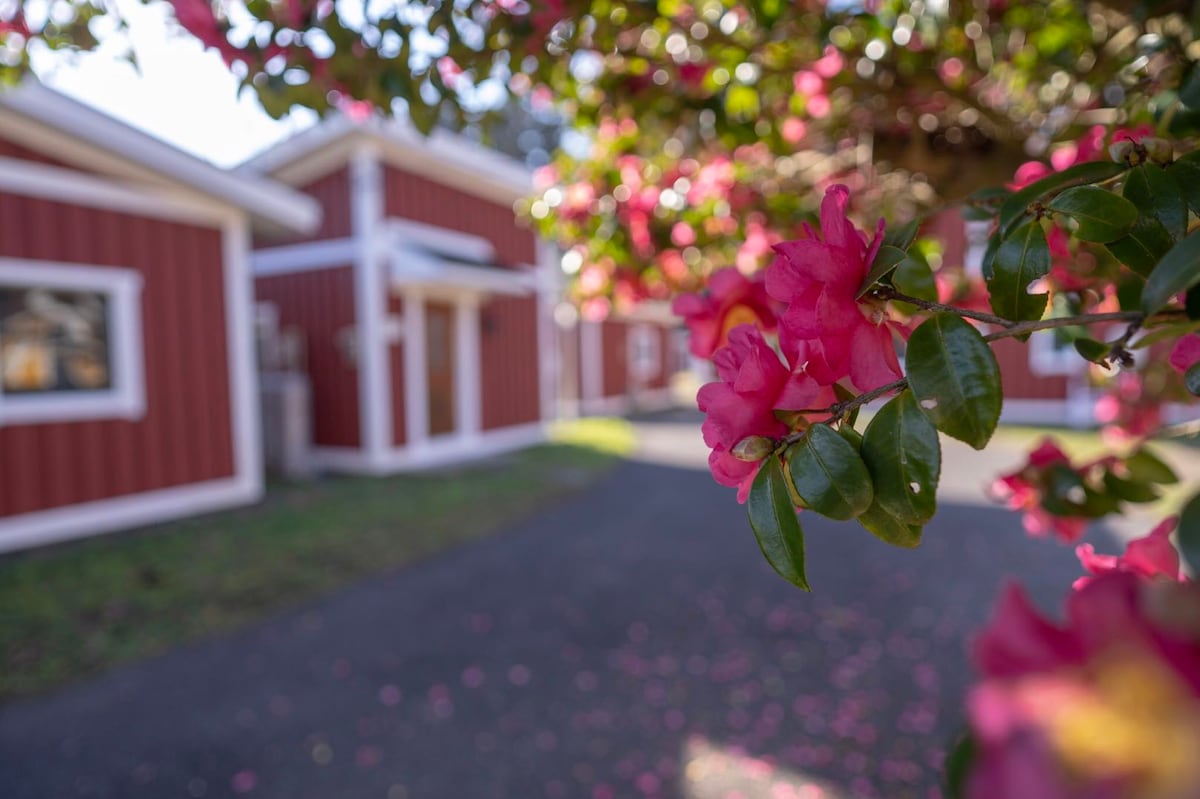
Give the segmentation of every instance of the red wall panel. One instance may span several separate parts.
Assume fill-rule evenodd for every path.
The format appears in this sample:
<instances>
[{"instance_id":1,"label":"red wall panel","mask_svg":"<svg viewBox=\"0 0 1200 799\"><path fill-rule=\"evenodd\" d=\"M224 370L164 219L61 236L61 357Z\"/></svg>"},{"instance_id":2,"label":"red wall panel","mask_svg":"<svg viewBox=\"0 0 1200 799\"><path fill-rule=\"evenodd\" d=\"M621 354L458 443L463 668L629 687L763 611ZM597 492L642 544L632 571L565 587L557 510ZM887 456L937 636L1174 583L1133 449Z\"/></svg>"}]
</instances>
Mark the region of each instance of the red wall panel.
<instances>
[{"instance_id":1,"label":"red wall panel","mask_svg":"<svg viewBox=\"0 0 1200 799\"><path fill-rule=\"evenodd\" d=\"M305 344L308 372L312 381L313 441L317 446L358 447L360 443L358 368L347 358L338 339L355 324L353 269L347 265L329 268L262 277L255 281L257 301L273 303L278 309L280 329L299 329Z\"/></svg>"},{"instance_id":2,"label":"red wall panel","mask_svg":"<svg viewBox=\"0 0 1200 799\"><path fill-rule=\"evenodd\" d=\"M293 236L255 237L254 247L270 247L311 241L349 237L351 233L351 204L349 174L348 168L343 166L309 183L294 187L298 190L316 199L322 206L322 220L319 228L313 234L305 236Z\"/></svg>"},{"instance_id":3,"label":"red wall panel","mask_svg":"<svg viewBox=\"0 0 1200 799\"><path fill-rule=\"evenodd\" d=\"M628 323L622 321L606 320L601 324L603 355L603 370L602 397L622 396L629 392L628 347Z\"/></svg>"},{"instance_id":4,"label":"red wall panel","mask_svg":"<svg viewBox=\"0 0 1200 799\"><path fill-rule=\"evenodd\" d=\"M481 308L481 350L482 428L487 430L538 421L541 417L538 362L539 356L537 333L537 299L533 297L508 297L493 299Z\"/></svg>"},{"instance_id":5,"label":"red wall panel","mask_svg":"<svg viewBox=\"0 0 1200 799\"><path fill-rule=\"evenodd\" d=\"M0 256L132 268L140 272L144 281L142 297L147 415L136 421L111 420L0 426L0 517L232 476L234 469L221 234L218 230L0 193Z\"/></svg>"},{"instance_id":6,"label":"red wall panel","mask_svg":"<svg viewBox=\"0 0 1200 799\"><path fill-rule=\"evenodd\" d=\"M519 224L510 206L489 201L411 173L388 166L385 170L385 214L389 217L398 217L487 238L495 247L498 259L502 265L535 264L537 259L536 240L532 231Z\"/></svg>"},{"instance_id":7,"label":"red wall panel","mask_svg":"<svg viewBox=\"0 0 1200 799\"><path fill-rule=\"evenodd\" d=\"M1027 344L1011 339L1003 339L993 343L992 347L1000 367L1004 394L1008 399L1066 399L1068 391L1068 385L1065 377L1056 375L1044 376L1033 374L1029 364L1029 349Z\"/></svg>"}]
</instances>

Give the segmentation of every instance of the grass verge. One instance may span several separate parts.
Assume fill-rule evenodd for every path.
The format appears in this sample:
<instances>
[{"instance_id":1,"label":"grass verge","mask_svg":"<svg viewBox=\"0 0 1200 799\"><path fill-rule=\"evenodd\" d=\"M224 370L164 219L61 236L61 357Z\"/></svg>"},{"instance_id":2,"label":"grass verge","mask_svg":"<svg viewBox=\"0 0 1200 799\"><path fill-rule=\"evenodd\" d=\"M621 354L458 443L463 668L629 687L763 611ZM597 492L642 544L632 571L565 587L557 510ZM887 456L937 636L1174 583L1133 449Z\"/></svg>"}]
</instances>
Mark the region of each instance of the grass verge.
<instances>
[{"instance_id":1,"label":"grass verge","mask_svg":"<svg viewBox=\"0 0 1200 799\"><path fill-rule=\"evenodd\" d=\"M0 701L33 694L126 662L162 652L185 641L231 629L274 611L333 591L362 578L409 564L456 544L484 536L566 494L592 483L633 448L633 429L622 420L593 419L556 426L550 444L468 466L415 475L380 478L330 478L311 483L272 485L265 500L256 506L0 559Z\"/></svg>"}]
</instances>

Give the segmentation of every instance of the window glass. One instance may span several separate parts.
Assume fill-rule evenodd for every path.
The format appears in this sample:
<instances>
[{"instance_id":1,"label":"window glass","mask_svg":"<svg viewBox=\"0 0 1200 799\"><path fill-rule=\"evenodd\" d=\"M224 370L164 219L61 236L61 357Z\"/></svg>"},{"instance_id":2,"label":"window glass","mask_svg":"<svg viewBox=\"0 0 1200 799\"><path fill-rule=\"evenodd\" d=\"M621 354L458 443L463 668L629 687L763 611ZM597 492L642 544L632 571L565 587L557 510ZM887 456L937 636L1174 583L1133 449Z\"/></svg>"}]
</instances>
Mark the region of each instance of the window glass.
<instances>
[{"instance_id":1,"label":"window glass","mask_svg":"<svg viewBox=\"0 0 1200 799\"><path fill-rule=\"evenodd\" d=\"M34 287L0 287L0 388L8 395L107 390L113 387L108 321L110 300L106 293L91 291L65 291Z\"/></svg>"}]
</instances>

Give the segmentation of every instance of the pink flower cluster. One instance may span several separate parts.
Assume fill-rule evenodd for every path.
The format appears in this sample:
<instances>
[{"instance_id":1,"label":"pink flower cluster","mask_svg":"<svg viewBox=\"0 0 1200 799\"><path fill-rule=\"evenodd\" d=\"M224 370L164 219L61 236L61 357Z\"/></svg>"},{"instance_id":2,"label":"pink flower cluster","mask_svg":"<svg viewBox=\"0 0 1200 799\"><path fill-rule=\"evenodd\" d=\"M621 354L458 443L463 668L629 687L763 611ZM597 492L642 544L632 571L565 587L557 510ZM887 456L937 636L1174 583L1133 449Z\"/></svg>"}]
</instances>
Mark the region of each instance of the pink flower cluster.
<instances>
[{"instance_id":1,"label":"pink flower cluster","mask_svg":"<svg viewBox=\"0 0 1200 799\"><path fill-rule=\"evenodd\" d=\"M1084 568L1091 575L1100 575L1112 572L1129 572L1148 579L1163 577L1176 582L1186 582L1187 578L1182 571L1179 554L1169 538L1178 521L1177 517L1167 517L1144 537L1130 541L1123 555L1098 555L1091 544L1081 544L1076 549L1076 554ZM1074 582L1074 588L1079 589L1091 582L1095 577L1082 577Z\"/></svg>"},{"instance_id":2,"label":"pink flower cluster","mask_svg":"<svg viewBox=\"0 0 1200 799\"><path fill-rule=\"evenodd\" d=\"M1051 470L1065 468L1077 473L1081 471L1072 466L1069 458L1055 443L1051 438L1047 437L1031 452L1025 465L1015 472L1001 476L991 485L991 492L996 499L1005 503L1008 508L1023 511L1023 526L1031 536L1042 537L1052 534L1068 544L1083 536L1088 520L1084 518L1051 514L1043 505L1043 497L1048 487Z\"/></svg>"},{"instance_id":3,"label":"pink flower cluster","mask_svg":"<svg viewBox=\"0 0 1200 799\"><path fill-rule=\"evenodd\" d=\"M1200 795L1200 650L1200 586L1144 579L1130 570L1116 570L1098 575L1068 597L1066 624L1060 625L1042 616L1018 586L1006 589L992 620L977 641L974 660L984 679L968 693L968 715L975 751L966 779L965 794L970 799L1012 799L1017 796L1044 799L1126 798L1189 799Z\"/></svg>"}]
</instances>

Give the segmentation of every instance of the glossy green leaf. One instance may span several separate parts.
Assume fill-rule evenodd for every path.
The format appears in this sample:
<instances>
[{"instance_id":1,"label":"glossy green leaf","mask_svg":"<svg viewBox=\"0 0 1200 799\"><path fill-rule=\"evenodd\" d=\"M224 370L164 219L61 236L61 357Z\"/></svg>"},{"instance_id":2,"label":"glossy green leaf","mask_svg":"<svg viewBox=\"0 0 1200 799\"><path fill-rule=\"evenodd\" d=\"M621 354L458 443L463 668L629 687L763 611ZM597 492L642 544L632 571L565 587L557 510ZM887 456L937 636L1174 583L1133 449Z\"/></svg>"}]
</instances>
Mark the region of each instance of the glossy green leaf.
<instances>
[{"instance_id":1,"label":"glossy green leaf","mask_svg":"<svg viewBox=\"0 0 1200 799\"><path fill-rule=\"evenodd\" d=\"M936 281L932 270L927 262L918 255L910 255L899 263L891 276L892 283L898 291L908 296L932 302L938 301L938 293Z\"/></svg>"},{"instance_id":2,"label":"glossy green leaf","mask_svg":"<svg viewBox=\"0 0 1200 799\"><path fill-rule=\"evenodd\" d=\"M1046 275L1050 268L1050 254L1045 235L1040 223L1034 219L1016 228L1000 245L993 263L992 277L987 281L991 306L997 315L1014 321L1035 320L1041 318L1046 306L1048 294L1029 294L1028 288L1032 282Z\"/></svg>"},{"instance_id":3,"label":"glossy green leaf","mask_svg":"<svg viewBox=\"0 0 1200 799\"><path fill-rule=\"evenodd\" d=\"M1175 182L1189 207L1193 213L1200 214L1200 151L1194 151L1177 160L1166 169L1167 173Z\"/></svg>"},{"instance_id":4,"label":"glossy green leaf","mask_svg":"<svg viewBox=\"0 0 1200 799\"><path fill-rule=\"evenodd\" d=\"M826 425L818 424L812 427L804 438L787 451L788 466L796 491L810 509L830 518L841 520L854 518L870 506L874 493L870 475L861 457L852 444Z\"/></svg>"},{"instance_id":5,"label":"glossy green leaf","mask_svg":"<svg viewBox=\"0 0 1200 799\"><path fill-rule=\"evenodd\" d=\"M893 546L910 549L920 546L923 526L919 524L908 524L897 519L882 508L876 500L868 509L858 516L857 520L863 528L881 540Z\"/></svg>"},{"instance_id":6,"label":"glossy green leaf","mask_svg":"<svg viewBox=\"0 0 1200 799\"><path fill-rule=\"evenodd\" d=\"M1183 559L1188 566L1192 574L1200 574L1200 493L1191 498L1181 511L1177 531L1177 538L1180 551Z\"/></svg>"},{"instance_id":7,"label":"glossy green leaf","mask_svg":"<svg viewBox=\"0 0 1200 799\"><path fill-rule=\"evenodd\" d=\"M947 799L962 799L966 796L967 784L967 777L977 753L977 746L969 732L963 732L948 751L945 760L943 768Z\"/></svg>"},{"instance_id":8,"label":"glossy green leaf","mask_svg":"<svg viewBox=\"0 0 1200 799\"><path fill-rule=\"evenodd\" d=\"M883 241L883 246L890 246L906 252L915 239L922 221L919 217L902 225L886 230Z\"/></svg>"},{"instance_id":9,"label":"glossy green leaf","mask_svg":"<svg viewBox=\"0 0 1200 799\"><path fill-rule=\"evenodd\" d=\"M1114 177L1126 169L1124 165L1108 161L1093 161L1076 165L1050 175L1018 191L1002 204L999 214L1000 233L1004 238L1026 213L1029 205L1036 201L1042 201L1052 192L1072 186L1095 183Z\"/></svg>"},{"instance_id":10,"label":"glossy green leaf","mask_svg":"<svg viewBox=\"0 0 1200 799\"><path fill-rule=\"evenodd\" d=\"M1138 216L1138 209L1131 201L1106 190L1092 186L1079 186L1068 189L1055 197L1048 205L1050 209L1073 219L1076 223L1075 236L1080 240L1101 243L1113 241L1127 235L1132 228Z\"/></svg>"},{"instance_id":11,"label":"glossy green leaf","mask_svg":"<svg viewBox=\"0 0 1200 799\"><path fill-rule=\"evenodd\" d=\"M772 456L763 463L753 481L747 504L751 526L763 554L768 562L780 576L806 591L811 590L805 574L805 555L802 529L786 485L782 463L779 458Z\"/></svg>"},{"instance_id":12,"label":"glossy green leaf","mask_svg":"<svg viewBox=\"0 0 1200 799\"><path fill-rule=\"evenodd\" d=\"M1181 292L1185 292L1200 281L1200 231L1196 231L1182 240L1163 256L1148 278L1142 293L1141 303L1143 311L1148 314L1156 313Z\"/></svg>"},{"instance_id":13,"label":"glossy green leaf","mask_svg":"<svg viewBox=\"0 0 1200 799\"><path fill-rule=\"evenodd\" d=\"M1105 245L1112 255L1135 272L1145 277L1149 275L1163 255L1170 250L1174 243L1169 233L1159 220L1150 214L1142 213L1138 218L1130 232L1127 236Z\"/></svg>"},{"instance_id":14,"label":"glossy green leaf","mask_svg":"<svg viewBox=\"0 0 1200 799\"><path fill-rule=\"evenodd\" d=\"M1002 241L997 231L989 236L983 257L981 263L981 273L985 280L991 280L994 273L994 261L997 253L1001 245Z\"/></svg>"},{"instance_id":15,"label":"glossy green leaf","mask_svg":"<svg viewBox=\"0 0 1200 799\"><path fill-rule=\"evenodd\" d=\"M1002 401L999 367L990 348L976 329L956 315L943 313L931 317L914 330L910 337L906 353L906 371L911 389L919 407L938 430L981 450L992 436L999 419Z\"/></svg>"},{"instance_id":16,"label":"glossy green leaf","mask_svg":"<svg viewBox=\"0 0 1200 799\"><path fill-rule=\"evenodd\" d=\"M1173 469L1149 450L1144 447L1125 459L1123 463L1132 478L1139 480L1164 484L1173 484L1178 482L1178 478Z\"/></svg>"},{"instance_id":17,"label":"glossy green leaf","mask_svg":"<svg viewBox=\"0 0 1200 799\"><path fill-rule=\"evenodd\" d=\"M1132 169L1125 179L1123 195L1135 208L1152 214L1163 226L1174 242L1181 239L1186 231L1188 208L1185 198L1177 182L1170 177L1163 168L1155 164L1144 164Z\"/></svg>"},{"instance_id":18,"label":"glossy green leaf","mask_svg":"<svg viewBox=\"0 0 1200 799\"><path fill-rule=\"evenodd\" d=\"M1185 312L1189 320L1200 320L1200 288L1195 287L1189 289L1185 296Z\"/></svg>"},{"instance_id":19,"label":"glossy green leaf","mask_svg":"<svg viewBox=\"0 0 1200 799\"><path fill-rule=\"evenodd\" d=\"M859 288L857 297L861 297L891 272L907 257L907 253L902 249L889 245L884 245L879 250L865 279Z\"/></svg>"},{"instance_id":20,"label":"glossy green leaf","mask_svg":"<svg viewBox=\"0 0 1200 799\"><path fill-rule=\"evenodd\" d=\"M936 493L940 473L941 451L936 429L918 407L912 392L903 392L884 405L875 415L864 431L861 453L874 485L876 503L887 514L906 524L922 524L932 518L936 511Z\"/></svg>"},{"instance_id":21,"label":"glossy green leaf","mask_svg":"<svg viewBox=\"0 0 1200 799\"><path fill-rule=\"evenodd\" d=\"M968 221L989 221L995 218L1001 204L1011 196L1012 192L1002 187L988 187L974 192L966 197L962 204L962 217Z\"/></svg>"},{"instance_id":22,"label":"glossy green leaf","mask_svg":"<svg viewBox=\"0 0 1200 799\"><path fill-rule=\"evenodd\" d=\"M1200 396L1200 363L1195 363L1190 366L1184 374L1184 384L1188 392L1195 396Z\"/></svg>"},{"instance_id":23,"label":"glossy green leaf","mask_svg":"<svg viewBox=\"0 0 1200 799\"><path fill-rule=\"evenodd\" d=\"M1083 337L1074 340L1073 345L1076 350L1082 357L1091 362L1101 364L1105 364L1111 352L1111 345L1087 337Z\"/></svg>"},{"instance_id":24,"label":"glossy green leaf","mask_svg":"<svg viewBox=\"0 0 1200 799\"><path fill-rule=\"evenodd\" d=\"M1108 471L1103 478L1106 491L1111 495L1123 501L1134 503L1144 503L1156 501L1161 496L1152 484L1140 481L1124 479Z\"/></svg>"}]
</instances>

